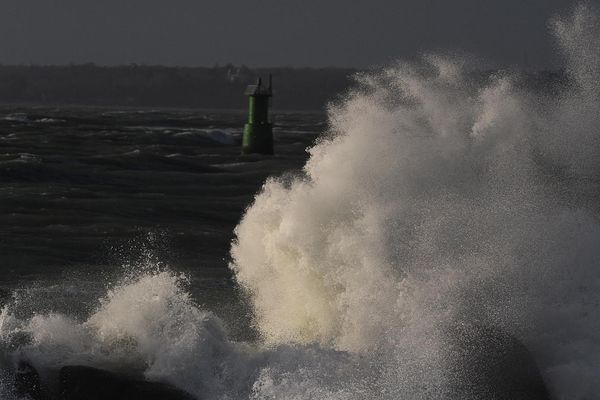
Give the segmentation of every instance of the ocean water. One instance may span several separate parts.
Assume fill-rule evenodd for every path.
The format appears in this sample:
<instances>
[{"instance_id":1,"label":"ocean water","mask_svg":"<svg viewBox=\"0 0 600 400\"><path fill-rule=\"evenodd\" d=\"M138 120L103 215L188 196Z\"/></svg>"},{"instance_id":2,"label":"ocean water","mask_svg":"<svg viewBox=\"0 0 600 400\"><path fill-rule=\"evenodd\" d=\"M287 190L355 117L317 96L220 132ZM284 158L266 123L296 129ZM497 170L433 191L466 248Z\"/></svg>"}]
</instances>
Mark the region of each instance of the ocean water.
<instances>
[{"instance_id":1,"label":"ocean water","mask_svg":"<svg viewBox=\"0 0 600 400\"><path fill-rule=\"evenodd\" d=\"M517 338L530 350L552 395L557 399L597 399L600 392L600 140L600 20L596 9L583 5L550 23L569 81L556 89L530 90L517 71L500 71L483 80L471 80L467 60L429 54L414 62L399 62L385 69L360 75L344 100L330 106L327 114L276 114L277 157L238 156L242 113L68 109L4 109L1 130L2 227L1 250L3 308L0 317L0 342L3 398L10 398L11 373L16 359L28 359L48 381L62 365L89 365L116 371L136 371L147 379L170 383L204 399L447 399L459 383L453 374L452 326L493 326Z\"/></svg>"},{"instance_id":2,"label":"ocean water","mask_svg":"<svg viewBox=\"0 0 600 400\"><path fill-rule=\"evenodd\" d=\"M0 264L2 275L0 282L0 303L2 307L0 367L7 374L2 399L9 395L14 361L33 338L24 326L14 327L8 322L16 317L22 324L35 316L58 315L81 322L98 310L107 293L122 284L168 271L170 279L177 276L177 285L184 285L190 301L203 310L212 311L227 328L228 337L254 341L257 332L250 326L249 311L228 267L230 243L237 223L267 177L297 171L308 157L305 149L313 143L326 124L325 113L277 113L273 115L278 152L276 156L240 156L241 130L247 117L245 111L185 110L149 110L72 107L33 107L0 105ZM39 362L41 370L53 370L52 366Z\"/></svg>"}]
</instances>

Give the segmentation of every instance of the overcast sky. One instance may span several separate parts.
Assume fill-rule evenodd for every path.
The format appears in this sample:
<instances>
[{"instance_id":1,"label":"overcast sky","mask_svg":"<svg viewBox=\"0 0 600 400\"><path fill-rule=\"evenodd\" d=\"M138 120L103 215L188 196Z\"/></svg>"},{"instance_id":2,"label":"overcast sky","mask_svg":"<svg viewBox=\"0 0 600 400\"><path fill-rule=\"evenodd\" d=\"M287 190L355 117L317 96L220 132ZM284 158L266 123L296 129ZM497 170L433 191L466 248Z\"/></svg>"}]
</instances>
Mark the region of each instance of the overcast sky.
<instances>
[{"instance_id":1,"label":"overcast sky","mask_svg":"<svg viewBox=\"0 0 600 400\"><path fill-rule=\"evenodd\" d=\"M104 65L137 63L147 64L206 66L231 63L252 66L339 66L362 67L384 64L399 58L411 58L424 51L460 51L481 57L495 66L524 65L535 68L556 64L554 43L548 28L548 19L559 13L569 12L576 2L568 0L339 0L103 0L0 0L0 64L59 64L93 62Z\"/></svg>"}]
</instances>

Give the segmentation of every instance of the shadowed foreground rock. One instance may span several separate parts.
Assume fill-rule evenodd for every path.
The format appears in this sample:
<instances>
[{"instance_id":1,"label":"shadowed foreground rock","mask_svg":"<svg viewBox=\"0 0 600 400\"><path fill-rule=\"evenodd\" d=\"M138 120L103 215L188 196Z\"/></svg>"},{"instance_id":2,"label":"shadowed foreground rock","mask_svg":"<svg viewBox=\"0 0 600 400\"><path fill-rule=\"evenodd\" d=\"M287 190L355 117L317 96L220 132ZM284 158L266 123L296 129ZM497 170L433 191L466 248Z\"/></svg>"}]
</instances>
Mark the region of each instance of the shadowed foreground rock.
<instances>
[{"instance_id":1,"label":"shadowed foreground rock","mask_svg":"<svg viewBox=\"0 0 600 400\"><path fill-rule=\"evenodd\" d=\"M167 384L125 378L106 371L84 366L66 366L61 369L59 375L60 400L155 400L196 400L191 395Z\"/></svg>"},{"instance_id":2,"label":"shadowed foreground rock","mask_svg":"<svg viewBox=\"0 0 600 400\"><path fill-rule=\"evenodd\" d=\"M452 388L451 399L472 400L552 400L539 369L530 351L516 338L498 329L468 324L452 327L449 332L448 354L450 367L447 372Z\"/></svg>"},{"instance_id":3,"label":"shadowed foreground rock","mask_svg":"<svg viewBox=\"0 0 600 400\"><path fill-rule=\"evenodd\" d=\"M498 329L469 324L460 324L449 329L447 347L447 377L451 388L447 399L458 400L552 400L533 357L527 348L516 338ZM67 366L60 369L58 381L58 394L50 395L44 393L39 376L34 367L24 361L18 365L15 382L15 391L22 397L28 396L31 400L200 400L170 385L131 378L95 368L82 366Z\"/></svg>"},{"instance_id":4,"label":"shadowed foreground rock","mask_svg":"<svg viewBox=\"0 0 600 400\"><path fill-rule=\"evenodd\" d=\"M15 371L15 377L14 386L15 394L20 398L26 398L28 397L35 400L40 400L46 398L43 393L40 377L36 369L29 363L25 361L19 362Z\"/></svg>"},{"instance_id":5,"label":"shadowed foreground rock","mask_svg":"<svg viewBox=\"0 0 600 400\"><path fill-rule=\"evenodd\" d=\"M15 381L15 391L18 396L36 400L199 400L189 394L179 389L164 383L152 382L126 377L107 371L85 366L66 366L59 370L58 392L43 390L38 373L29 363L22 362L16 372Z\"/></svg>"}]
</instances>

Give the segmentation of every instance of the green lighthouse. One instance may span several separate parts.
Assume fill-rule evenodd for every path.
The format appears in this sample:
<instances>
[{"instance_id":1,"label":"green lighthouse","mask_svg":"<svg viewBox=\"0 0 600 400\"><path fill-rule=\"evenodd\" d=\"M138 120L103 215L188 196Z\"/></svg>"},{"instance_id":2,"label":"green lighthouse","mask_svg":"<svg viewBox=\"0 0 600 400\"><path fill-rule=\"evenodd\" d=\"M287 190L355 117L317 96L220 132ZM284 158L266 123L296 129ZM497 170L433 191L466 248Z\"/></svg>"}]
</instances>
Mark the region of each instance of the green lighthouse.
<instances>
[{"instance_id":1,"label":"green lighthouse","mask_svg":"<svg viewBox=\"0 0 600 400\"><path fill-rule=\"evenodd\" d=\"M260 78L259 77L256 84L247 86L245 93L249 98L249 107L248 122L244 125L242 145L242 154L250 154L254 153L263 154L274 154L273 143L272 125L269 121L269 100L272 95L272 76L269 74L269 84L268 88L262 87Z\"/></svg>"}]
</instances>

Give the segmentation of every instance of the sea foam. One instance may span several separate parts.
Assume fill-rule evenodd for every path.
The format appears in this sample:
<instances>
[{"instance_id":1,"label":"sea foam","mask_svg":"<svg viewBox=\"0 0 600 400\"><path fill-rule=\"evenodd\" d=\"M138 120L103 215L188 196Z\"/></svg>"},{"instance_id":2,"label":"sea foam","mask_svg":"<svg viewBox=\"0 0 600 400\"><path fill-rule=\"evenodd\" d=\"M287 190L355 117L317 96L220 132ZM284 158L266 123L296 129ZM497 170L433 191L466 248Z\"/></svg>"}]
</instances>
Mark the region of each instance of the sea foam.
<instances>
[{"instance_id":1,"label":"sea foam","mask_svg":"<svg viewBox=\"0 0 600 400\"><path fill-rule=\"evenodd\" d=\"M252 296L256 322L265 343L275 346L284 343L310 344L375 358L372 363L385 366L367 398L443 398L452 383L445 373L454 362L448 351L448 327L463 323L495 326L521 339L533 352L552 391L560 398L593 398L600 390L596 377L600 369L598 306L600 299L600 229L597 202L600 167L600 24L593 8L581 4L569 17L552 22L558 45L565 57L568 83L556 96L549 90L528 90L517 73L498 72L480 84L468 72L468 63L451 58L427 55L418 63L400 63L382 71L358 75L358 86L329 110L330 129L312 149L303 173L294 179L269 179L236 229L237 238L232 247L233 267L238 281Z\"/></svg>"}]
</instances>

